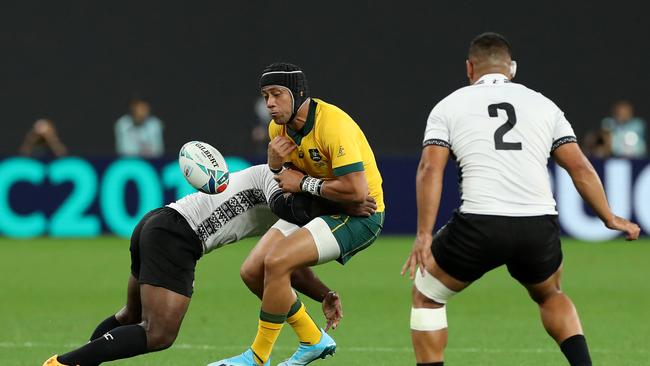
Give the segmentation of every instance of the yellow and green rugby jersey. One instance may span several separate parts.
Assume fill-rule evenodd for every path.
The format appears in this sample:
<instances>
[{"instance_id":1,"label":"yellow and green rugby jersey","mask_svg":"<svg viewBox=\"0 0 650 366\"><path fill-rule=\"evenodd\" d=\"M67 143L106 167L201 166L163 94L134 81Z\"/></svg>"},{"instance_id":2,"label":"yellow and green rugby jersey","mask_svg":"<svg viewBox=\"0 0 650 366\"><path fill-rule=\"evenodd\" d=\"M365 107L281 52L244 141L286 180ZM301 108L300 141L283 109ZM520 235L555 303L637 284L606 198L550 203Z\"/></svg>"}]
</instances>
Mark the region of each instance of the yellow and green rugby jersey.
<instances>
[{"instance_id":1,"label":"yellow and green rugby jersey","mask_svg":"<svg viewBox=\"0 0 650 366\"><path fill-rule=\"evenodd\" d=\"M299 169L311 176L326 180L353 172L365 170L369 193L377 202L377 212L384 212L383 192L381 187L382 181L372 150L365 136L360 128L349 115L337 107L322 100L311 98L307 119L301 131L293 131L285 125L276 124L273 120L269 125L269 134L271 139L281 135L291 138L298 146L289 156L288 161L292 163Z\"/></svg>"}]
</instances>

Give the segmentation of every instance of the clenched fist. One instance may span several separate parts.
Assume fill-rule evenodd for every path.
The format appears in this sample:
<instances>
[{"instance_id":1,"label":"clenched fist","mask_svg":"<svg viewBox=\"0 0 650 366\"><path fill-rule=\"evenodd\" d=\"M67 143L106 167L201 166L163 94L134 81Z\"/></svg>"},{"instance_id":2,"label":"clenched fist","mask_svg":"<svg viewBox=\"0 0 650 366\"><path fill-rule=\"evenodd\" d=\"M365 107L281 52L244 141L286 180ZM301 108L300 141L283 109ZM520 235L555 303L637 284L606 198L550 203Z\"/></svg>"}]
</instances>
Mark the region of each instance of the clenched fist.
<instances>
[{"instance_id":1,"label":"clenched fist","mask_svg":"<svg viewBox=\"0 0 650 366\"><path fill-rule=\"evenodd\" d=\"M283 164L287 159L290 153L296 148L296 144L291 140L285 136L277 136L268 144L268 164L270 168L274 169L278 169L282 168Z\"/></svg>"}]
</instances>

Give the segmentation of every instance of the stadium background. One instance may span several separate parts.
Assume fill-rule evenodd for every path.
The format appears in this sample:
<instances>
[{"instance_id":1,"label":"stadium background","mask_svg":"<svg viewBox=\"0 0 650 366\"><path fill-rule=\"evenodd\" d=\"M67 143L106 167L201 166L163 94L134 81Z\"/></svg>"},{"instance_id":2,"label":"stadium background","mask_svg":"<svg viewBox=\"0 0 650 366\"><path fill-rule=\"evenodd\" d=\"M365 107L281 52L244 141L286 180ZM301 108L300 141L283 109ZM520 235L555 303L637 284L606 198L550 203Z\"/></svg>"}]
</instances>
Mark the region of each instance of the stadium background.
<instances>
[{"instance_id":1,"label":"stadium background","mask_svg":"<svg viewBox=\"0 0 650 366\"><path fill-rule=\"evenodd\" d=\"M488 29L504 33L513 45L519 68L516 79L551 98L564 110L580 138L608 114L612 102L621 98L632 100L639 116L650 118L647 61L650 57L646 3L621 1L604 5L579 2L491 2L359 1L308 2L286 1L264 2L66 2L25 1L0 4L2 129L0 144L0 257L4 260L0 290L0 359L3 365L31 365L82 342L97 322L121 305L128 262L124 237L142 212L189 191L173 162L182 143L197 138L211 143L239 164L263 159L252 152L250 139L259 72L266 64L280 59L300 64L306 70L313 94L342 107L360 123L373 147L382 170L388 208L385 237L342 271L331 265L318 269L321 275L342 293L347 311L344 327L335 334L342 349L327 365L413 365L408 336L408 282L396 275L410 246L415 225L414 178L426 116L435 102L465 83L464 62L469 39ZM647 239L625 246L610 235L578 200L565 177L550 166L563 222L568 273L565 288L577 301L598 364L649 365L647 347L650 298ZM535 309L504 271L497 271L466 293L450 309L450 320L458 332L451 335L449 360L454 364L507 365L562 365L561 357L538 323ZM248 240L240 246L225 248L203 260L197 275L197 293L175 349L122 363L126 365L203 364L248 343L250 322L234 320L227 312L247 312L253 322L258 306L237 278L237 267L254 242ZM114 152L113 124L126 110L126 99L135 92L150 99L154 113L165 122L166 158L148 161L116 159ZM646 234L650 231L650 166L648 160L594 160L616 212L639 220ZM46 116L53 119L73 157L57 160L33 160L15 156L21 141L35 119ZM458 203L454 166L448 166L441 223ZM278 350L289 355L294 340L285 333ZM368 331L384 335L370 346L364 340Z\"/></svg>"}]
</instances>

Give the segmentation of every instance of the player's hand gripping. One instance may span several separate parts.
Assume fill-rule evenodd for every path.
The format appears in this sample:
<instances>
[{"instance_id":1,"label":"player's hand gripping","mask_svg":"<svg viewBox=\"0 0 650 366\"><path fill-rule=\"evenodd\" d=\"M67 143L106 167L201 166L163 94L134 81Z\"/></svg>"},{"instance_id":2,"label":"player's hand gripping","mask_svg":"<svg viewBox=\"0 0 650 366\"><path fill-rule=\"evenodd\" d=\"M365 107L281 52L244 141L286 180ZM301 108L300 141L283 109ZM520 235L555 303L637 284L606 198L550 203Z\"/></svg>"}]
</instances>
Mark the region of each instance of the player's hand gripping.
<instances>
[{"instance_id":1,"label":"player's hand gripping","mask_svg":"<svg viewBox=\"0 0 650 366\"><path fill-rule=\"evenodd\" d=\"M417 235L411 252L401 270L401 275L405 274L408 269L409 273L409 277L412 281L415 277L415 271L419 268L422 274L424 274L425 268L425 263L431 254L432 236L431 234L424 234L420 235Z\"/></svg>"},{"instance_id":2,"label":"player's hand gripping","mask_svg":"<svg viewBox=\"0 0 650 366\"><path fill-rule=\"evenodd\" d=\"M373 197L367 196L365 202L357 204L355 203L340 203L341 208L343 213L349 216L353 216L368 217L372 215L376 212L377 207L376 202Z\"/></svg>"},{"instance_id":3,"label":"player's hand gripping","mask_svg":"<svg viewBox=\"0 0 650 366\"><path fill-rule=\"evenodd\" d=\"M280 169L283 165L290 153L296 148L296 144L291 140L285 136L277 136L268 144L268 164L270 168L276 169Z\"/></svg>"},{"instance_id":4,"label":"player's hand gripping","mask_svg":"<svg viewBox=\"0 0 650 366\"><path fill-rule=\"evenodd\" d=\"M613 230L617 230L625 233L626 240L630 241L638 239L640 232L640 227L636 224L628 220L618 216L614 215L605 223L606 227Z\"/></svg>"},{"instance_id":5,"label":"player's hand gripping","mask_svg":"<svg viewBox=\"0 0 650 366\"><path fill-rule=\"evenodd\" d=\"M297 193L302 191L300 184L302 179L305 174L297 170L291 169L285 169L273 178L278 182L278 186L285 192Z\"/></svg>"},{"instance_id":6,"label":"player's hand gripping","mask_svg":"<svg viewBox=\"0 0 650 366\"><path fill-rule=\"evenodd\" d=\"M336 329L340 321L343 316L342 307L341 303L340 298L336 292L330 290L323 300L322 305L323 312L327 321L327 325L325 331L326 333L331 328Z\"/></svg>"}]
</instances>

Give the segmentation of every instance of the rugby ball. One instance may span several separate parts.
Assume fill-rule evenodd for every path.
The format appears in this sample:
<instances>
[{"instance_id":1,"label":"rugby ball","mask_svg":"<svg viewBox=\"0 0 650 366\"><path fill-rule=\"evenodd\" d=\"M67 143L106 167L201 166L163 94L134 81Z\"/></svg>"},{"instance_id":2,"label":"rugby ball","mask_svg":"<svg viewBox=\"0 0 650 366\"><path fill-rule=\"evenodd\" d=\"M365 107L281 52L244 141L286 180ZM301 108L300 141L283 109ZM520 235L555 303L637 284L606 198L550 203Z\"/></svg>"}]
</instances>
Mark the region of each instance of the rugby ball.
<instances>
[{"instance_id":1,"label":"rugby ball","mask_svg":"<svg viewBox=\"0 0 650 366\"><path fill-rule=\"evenodd\" d=\"M182 173L190 185L202 192L209 194L215 194L223 192L227 188L229 181L229 172L225 160L219 151L210 145L206 143L198 141L190 141L182 146L179 153L179 165Z\"/></svg>"}]
</instances>

